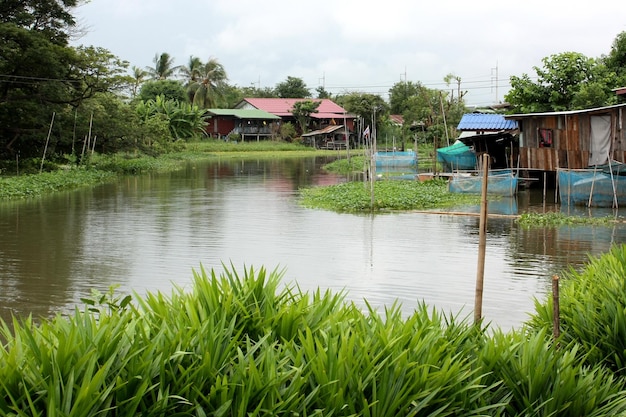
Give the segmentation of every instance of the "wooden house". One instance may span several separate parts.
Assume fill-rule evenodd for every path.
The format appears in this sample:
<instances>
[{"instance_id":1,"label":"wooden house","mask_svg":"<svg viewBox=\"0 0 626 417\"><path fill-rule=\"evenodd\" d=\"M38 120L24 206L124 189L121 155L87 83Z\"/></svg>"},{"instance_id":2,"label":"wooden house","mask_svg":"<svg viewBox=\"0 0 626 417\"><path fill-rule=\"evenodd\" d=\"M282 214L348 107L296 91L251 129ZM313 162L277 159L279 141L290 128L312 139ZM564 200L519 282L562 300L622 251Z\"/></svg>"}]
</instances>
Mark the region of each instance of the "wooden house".
<instances>
[{"instance_id":1,"label":"wooden house","mask_svg":"<svg viewBox=\"0 0 626 417\"><path fill-rule=\"evenodd\" d=\"M514 168L516 166L518 151L518 123L513 120L506 120L503 115L491 113L466 113L462 117L456 129L460 133L457 140L470 147L475 153L479 161L481 155L485 153L489 154L491 162L490 167L494 169Z\"/></svg>"},{"instance_id":2,"label":"wooden house","mask_svg":"<svg viewBox=\"0 0 626 417\"><path fill-rule=\"evenodd\" d=\"M530 171L556 172L557 168L585 168L606 163L610 157L614 161L626 162L626 104L589 109L554 112L506 115L505 119L517 121L519 128L519 146L520 168Z\"/></svg>"},{"instance_id":3,"label":"wooden house","mask_svg":"<svg viewBox=\"0 0 626 417\"><path fill-rule=\"evenodd\" d=\"M329 99L297 98L246 98L236 105L236 109L254 109L261 110L279 117L282 122L291 122L298 128L295 118L292 113L295 102L308 100L320 103L317 109L317 112L310 115L310 122L307 131L321 130L329 126L338 125L343 125L347 126L349 132L353 132L354 130L356 116L348 114L346 110Z\"/></svg>"},{"instance_id":4,"label":"wooden house","mask_svg":"<svg viewBox=\"0 0 626 417\"><path fill-rule=\"evenodd\" d=\"M258 109L208 109L206 113L208 117L206 131L209 136L225 139L234 134L238 134L241 140L244 141L268 139L277 134L279 123L281 119L277 116Z\"/></svg>"}]
</instances>

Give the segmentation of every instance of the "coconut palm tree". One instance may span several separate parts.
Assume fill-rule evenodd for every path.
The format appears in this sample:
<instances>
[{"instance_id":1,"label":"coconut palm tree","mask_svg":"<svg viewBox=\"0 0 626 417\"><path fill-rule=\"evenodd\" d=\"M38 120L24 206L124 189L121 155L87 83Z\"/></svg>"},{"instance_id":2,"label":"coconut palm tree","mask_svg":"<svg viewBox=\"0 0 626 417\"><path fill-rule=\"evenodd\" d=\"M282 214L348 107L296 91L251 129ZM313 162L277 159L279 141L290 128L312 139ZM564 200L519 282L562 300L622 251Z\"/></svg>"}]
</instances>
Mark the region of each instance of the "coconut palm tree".
<instances>
[{"instance_id":1,"label":"coconut palm tree","mask_svg":"<svg viewBox=\"0 0 626 417\"><path fill-rule=\"evenodd\" d=\"M180 66L179 71L180 75L185 79L185 85L188 86L197 81L201 69L204 65L199 57L192 56L189 57L188 64Z\"/></svg>"},{"instance_id":2,"label":"coconut palm tree","mask_svg":"<svg viewBox=\"0 0 626 417\"><path fill-rule=\"evenodd\" d=\"M198 68L197 79L188 85L188 92L191 102L195 105L201 108L206 108L217 107L223 97L228 78L224 67L219 63L217 59L212 57L207 62Z\"/></svg>"},{"instance_id":3,"label":"coconut palm tree","mask_svg":"<svg viewBox=\"0 0 626 417\"><path fill-rule=\"evenodd\" d=\"M132 98L136 97L139 88L149 74L148 72L138 67L134 66L132 68L132 73L133 83L131 88Z\"/></svg>"},{"instance_id":4,"label":"coconut palm tree","mask_svg":"<svg viewBox=\"0 0 626 417\"><path fill-rule=\"evenodd\" d=\"M153 67L146 67L146 70L151 77L155 80L163 80L167 79L175 74L179 67L173 65L174 59L168 53L164 52L159 55L158 52L155 56L153 61L155 66Z\"/></svg>"}]
</instances>

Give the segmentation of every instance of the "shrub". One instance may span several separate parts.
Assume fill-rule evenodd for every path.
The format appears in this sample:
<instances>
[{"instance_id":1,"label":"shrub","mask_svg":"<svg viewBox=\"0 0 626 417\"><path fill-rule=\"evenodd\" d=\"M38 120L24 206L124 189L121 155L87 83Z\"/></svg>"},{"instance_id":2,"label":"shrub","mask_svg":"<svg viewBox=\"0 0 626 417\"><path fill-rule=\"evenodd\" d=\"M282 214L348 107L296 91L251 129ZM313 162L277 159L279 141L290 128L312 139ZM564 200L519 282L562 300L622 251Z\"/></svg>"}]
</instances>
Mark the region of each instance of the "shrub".
<instances>
[{"instance_id":1,"label":"shrub","mask_svg":"<svg viewBox=\"0 0 626 417\"><path fill-rule=\"evenodd\" d=\"M626 245L616 245L607 253L591 260L581 271L571 270L567 271L560 281L560 308L561 343L568 345L579 345L587 363L592 365L603 364L620 376L626 376ZM544 303L535 302L535 312L528 323L533 330L551 330L553 326L553 301L550 296Z\"/></svg>"}]
</instances>

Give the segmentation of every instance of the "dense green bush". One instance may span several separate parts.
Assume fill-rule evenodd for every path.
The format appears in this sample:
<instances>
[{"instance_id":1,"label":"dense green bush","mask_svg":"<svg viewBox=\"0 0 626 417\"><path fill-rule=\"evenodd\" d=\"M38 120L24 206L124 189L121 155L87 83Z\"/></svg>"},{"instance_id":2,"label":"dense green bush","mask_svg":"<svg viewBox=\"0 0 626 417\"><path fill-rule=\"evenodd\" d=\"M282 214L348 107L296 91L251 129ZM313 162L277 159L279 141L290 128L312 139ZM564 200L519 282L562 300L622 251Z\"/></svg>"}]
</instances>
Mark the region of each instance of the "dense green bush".
<instances>
[{"instance_id":1,"label":"dense green bush","mask_svg":"<svg viewBox=\"0 0 626 417\"><path fill-rule=\"evenodd\" d=\"M171 416L175 415L218 416L268 415L333 416L501 416L510 415L543 416L617 415L626 409L623 385L601 366L592 367L579 363L576 350L555 349L543 333L490 334L483 328L441 314L421 304L410 317L404 318L397 304L377 313L371 307L364 311L345 301L343 294L318 291L309 294L281 284L282 271L248 268L241 276L232 268L219 275L213 271L195 273L193 287L187 291L176 287L169 296L157 292L133 299L97 294L85 300L85 309L36 324L31 318L2 325L1 337L5 340L0 352L0 415L27 416Z\"/></svg>"},{"instance_id":2,"label":"dense green bush","mask_svg":"<svg viewBox=\"0 0 626 417\"><path fill-rule=\"evenodd\" d=\"M568 270L561 279L559 310L560 316L561 344L568 346L579 346L587 363L591 365L604 364L619 376L626 377L626 245L615 246L607 253L600 257L591 259L583 270ZM553 301L550 297L545 303L536 302L536 312L528 323L534 330L553 329Z\"/></svg>"}]
</instances>

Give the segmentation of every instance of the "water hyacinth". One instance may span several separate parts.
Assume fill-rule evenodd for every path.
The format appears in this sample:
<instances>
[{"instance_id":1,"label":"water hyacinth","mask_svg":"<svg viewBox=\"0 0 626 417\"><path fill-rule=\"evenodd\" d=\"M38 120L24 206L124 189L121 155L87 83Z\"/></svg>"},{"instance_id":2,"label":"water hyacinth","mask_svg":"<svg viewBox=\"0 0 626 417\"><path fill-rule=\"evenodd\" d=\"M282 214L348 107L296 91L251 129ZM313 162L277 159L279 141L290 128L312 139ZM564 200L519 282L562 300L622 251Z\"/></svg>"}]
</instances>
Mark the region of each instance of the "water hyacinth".
<instances>
[{"instance_id":1,"label":"water hyacinth","mask_svg":"<svg viewBox=\"0 0 626 417\"><path fill-rule=\"evenodd\" d=\"M428 309L422 302L410 317L404 318L398 305L391 305L381 313L370 308L364 312L344 299L344 294L319 291L308 293L280 283L284 271L248 268L240 275L232 265L219 274L212 270L195 272L192 290L174 288L170 295L155 292L132 300L113 294L85 299L85 309L36 324L31 318L3 325L0 355L0 415L25 416L187 416L299 415L304 416L380 416L607 415L626 410L622 384L602 367L581 367L576 351L559 353L541 332L533 336L521 332L508 335L486 332L485 328Z\"/></svg>"},{"instance_id":2,"label":"water hyacinth","mask_svg":"<svg viewBox=\"0 0 626 417\"><path fill-rule=\"evenodd\" d=\"M340 212L358 212L406 210L422 210L438 208L448 208L453 206L480 202L479 197L473 195L448 193L445 180L438 179L423 182L415 181L377 181L374 185L374 204L372 208L372 199L371 184L355 181L322 187L301 189L301 204L306 207L325 209Z\"/></svg>"}]
</instances>

